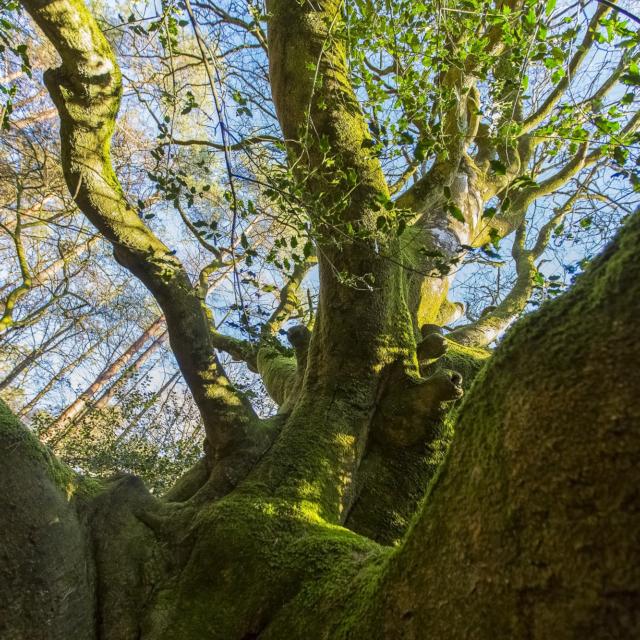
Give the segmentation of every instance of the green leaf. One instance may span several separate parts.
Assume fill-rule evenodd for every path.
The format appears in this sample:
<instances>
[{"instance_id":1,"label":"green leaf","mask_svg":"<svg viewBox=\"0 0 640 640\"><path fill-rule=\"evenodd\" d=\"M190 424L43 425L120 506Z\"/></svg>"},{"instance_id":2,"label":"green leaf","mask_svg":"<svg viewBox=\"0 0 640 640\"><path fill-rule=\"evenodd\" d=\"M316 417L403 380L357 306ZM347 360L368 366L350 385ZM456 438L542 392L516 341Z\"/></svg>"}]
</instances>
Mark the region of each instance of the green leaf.
<instances>
[{"instance_id":1,"label":"green leaf","mask_svg":"<svg viewBox=\"0 0 640 640\"><path fill-rule=\"evenodd\" d=\"M309 239L305 244L303 248L303 254L305 258L309 258L312 255L313 251L313 244Z\"/></svg>"},{"instance_id":2,"label":"green leaf","mask_svg":"<svg viewBox=\"0 0 640 640\"><path fill-rule=\"evenodd\" d=\"M534 8L530 7L528 12L525 18L526 21L529 26L534 26L536 23L537 19Z\"/></svg>"},{"instance_id":3,"label":"green leaf","mask_svg":"<svg viewBox=\"0 0 640 640\"><path fill-rule=\"evenodd\" d=\"M506 167L501 161L497 160L492 160L491 159L490 164L492 171L498 175L506 175Z\"/></svg>"},{"instance_id":4,"label":"green leaf","mask_svg":"<svg viewBox=\"0 0 640 640\"><path fill-rule=\"evenodd\" d=\"M447 208L448 213L455 219L462 223L466 222L463 214L460 208L456 204L450 203Z\"/></svg>"},{"instance_id":5,"label":"green leaf","mask_svg":"<svg viewBox=\"0 0 640 640\"><path fill-rule=\"evenodd\" d=\"M495 228L491 227L489 231L489 235L491 243L496 250L499 250L500 240L501 239L499 231Z\"/></svg>"}]
</instances>

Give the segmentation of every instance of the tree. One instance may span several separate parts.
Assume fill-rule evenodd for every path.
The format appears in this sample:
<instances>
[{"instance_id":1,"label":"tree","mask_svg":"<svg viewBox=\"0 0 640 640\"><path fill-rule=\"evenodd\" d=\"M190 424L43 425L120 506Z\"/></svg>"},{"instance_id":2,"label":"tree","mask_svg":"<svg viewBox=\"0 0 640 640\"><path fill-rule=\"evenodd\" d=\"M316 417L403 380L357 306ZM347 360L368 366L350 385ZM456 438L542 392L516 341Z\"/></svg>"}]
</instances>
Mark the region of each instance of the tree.
<instances>
[{"instance_id":1,"label":"tree","mask_svg":"<svg viewBox=\"0 0 640 640\"><path fill-rule=\"evenodd\" d=\"M541 275L539 262L548 242L577 199L600 190L612 167L636 185L637 74L638 33L607 3L593 3L582 26L562 26L567 7L526 1L453 4L268 0L264 8L247 3L248 20L235 16L236 5L185 2L184 26L191 28L219 127L219 140L176 141L165 124L160 147L208 146L223 154L229 226L225 252L217 246L216 228L190 217L199 186L153 173L151 178L212 258L195 277L123 191L111 163L110 146L122 94L122 78L113 48L81 0L24 0L24 6L60 54L61 64L43 77L61 119L61 168L76 205L112 246L115 259L145 285L164 314L170 345L203 420L206 455L159 500L136 477L91 478L64 466L2 406L2 508L12 532L4 550L0 628L6 637L158 638L633 637L639 632L635 611L640 597L637 496L640 404L636 395L640 346L633 329L640 301L640 220L637 213L567 293L530 314L490 353L485 348L524 310ZM245 181L263 186L257 196L238 187L232 152L275 141L263 135L232 141L219 87L224 73L232 80L233 58L221 62L202 29L208 19L247 33L268 57L270 90L283 139L271 154L258 152ZM482 316L443 334L460 307L447 299L451 273L466 255L494 256L500 240L514 234L515 286ZM247 270L260 255L247 226L270 213L288 233L267 244L264 260L282 268L280 298L271 315L252 322L240 285L240 261ZM221 355L226 353L259 374L279 412L260 420L246 394L230 382ZM220 332L206 299L210 276L232 265L238 331ZM562 102L589 58L605 72L576 109ZM156 22L169 48L179 50L177 8L170 6ZM298 296L306 271L318 260L318 304L302 305ZM527 238L534 203L558 196L562 204ZM614 61L596 51L609 43L620 44ZM229 40L246 53L249 45L233 36ZM290 349L276 337L285 326ZM377 66L368 58L372 49L381 51ZM455 402L476 378L463 404ZM296 313L306 324L286 324ZM253 99L238 95L241 110Z\"/></svg>"}]
</instances>

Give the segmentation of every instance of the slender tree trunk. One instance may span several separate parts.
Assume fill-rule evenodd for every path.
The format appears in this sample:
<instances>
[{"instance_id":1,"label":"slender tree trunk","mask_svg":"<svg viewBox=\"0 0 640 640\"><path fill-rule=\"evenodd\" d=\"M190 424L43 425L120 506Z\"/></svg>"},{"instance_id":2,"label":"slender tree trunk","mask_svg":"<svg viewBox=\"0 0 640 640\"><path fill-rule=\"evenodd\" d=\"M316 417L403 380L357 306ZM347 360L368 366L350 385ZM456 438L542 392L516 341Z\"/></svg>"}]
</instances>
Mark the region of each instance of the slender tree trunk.
<instances>
[{"instance_id":1,"label":"slender tree trunk","mask_svg":"<svg viewBox=\"0 0 640 640\"><path fill-rule=\"evenodd\" d=\"M141 368L163 344L166 335L166 331L150 343L134 361L122 373L96 400L92 405L92 408L99 409L106 407L113 398L119 389L125 384L129 377L139 371Z\"/></svg>"},{"instance_id":2,"label":"slender tree trunk","mask_svg":"<svg viewBox=\"0 0 640 640\"><path fill-rule=\"evenodd\" d=\"M52 424L46 429L45 436L47 441L55 443L63 436L67 427L77 418L87 405L118 373L122 371L143 347L149 339L159 336L164 330L164 316L157 319L117 358L100 372L93 382L68 406L62 412Z\"/></svg>"},{"instance_id":3,"label":"slender tree trunk","mask_svg":"<svg viewBox=\"0 0 640 640\"><path fill-rule=\"evenodd\" d=\"M98 341L90 345L87 350L82 353L63 367L62 367L58 373L51 377L49 381L38 391L30 401L23 406L17 414L21 418L27 416L37 405L44 396L48 394L55 384L61 380L66 375L73 370L99 346L102 342Z\"/></svg>"},{"instance_id":4,"label":"slender tree trunk","mask_svg":"<svg viewBox=\"0 0 640 640\"><path fill-rule=\"evenodd\" d=\"M95 234L85 241L78 243L62 257L54 261L46 267L33 275L33 280L40 284L44 284L47 280L61 271L65 265L70 263L74 259L80 257L101 241L99 234Z\"/></svg>"},{"instance_id":5,"label":"slender tree trunk","mask_svg":"<svg viewBox=\"0 0 640 640\"><path fill-rule=\"evenodd\" d=\"M56 347L63 340L57 341L61 336L65 336L73 328L74 324L72 323L61 328L18 362L0 383L0 391L4 390L12 384L21 373L22 373L39 358Z\"/></svg>"},{"instance_id":6,"label":"slender tree trunk","mask_svg":"<svg viewBox=\"0 0 640 640\"><path fill-rule=\"evenodd\" d=\"M46 267L32 276L33 283L42 285L50 278L60 272L64 266L74 259L82 255L98 243L100 238L99 234L95 234L87 240L76 245L66 254L62 257L54 261ZM0 289L1 296L11 285L8 283Z\"/></svg>"},{"instance_id":7,"label":"slender tree trunk","mask_svg":"<svg viewBox=\"0 0 640 640\"><path fill-rule=\"evenodd\" d=\"M118 436L116 440L116 444L122 442L130 433L134 432L137 426L148 412L155 404L169 390L170 392L180 376L180 372L176 371L173 375L169 377L167 381L159 388L145 404L143 408L135 415L129 423Z\"/></svg>"}]
</instances>

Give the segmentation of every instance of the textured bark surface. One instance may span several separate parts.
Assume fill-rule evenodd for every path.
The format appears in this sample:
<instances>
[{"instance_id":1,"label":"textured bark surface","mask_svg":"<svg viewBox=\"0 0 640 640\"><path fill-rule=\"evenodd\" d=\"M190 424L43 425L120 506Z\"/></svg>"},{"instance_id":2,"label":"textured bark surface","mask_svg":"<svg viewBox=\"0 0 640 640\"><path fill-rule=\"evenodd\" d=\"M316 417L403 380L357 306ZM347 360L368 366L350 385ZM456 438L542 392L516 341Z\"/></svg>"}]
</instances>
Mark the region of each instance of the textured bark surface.
<instances>
[{"instance_id":1,"label":"textured bark surface","mask_svg":"<svg viewBox=\"0 0 640 640\"><path fill-rule=\"evenodd\" d=\"M640 635L640 575L638 493L640 482L640 397L638 393L640 344L633 327L640 310L640 220L638 216L571 292L521 322L500 347L462 409L450 455L427 499L426 507L386 579L386 628L397 632L400 619L403 637L620 638L631 638Z\"/></svg>"},{"instance_id":2,"label":"textured bark surface","mask_svg":"<svg viewBox=\"0 0 640 640\"><path fill-rule=\"evenodd\" d=\"M374 638L632 638L639 633L640 563L636 541L640 535L637 495L640 448L640 404L637 392L639 348L633 324L638 312L640 218L636 217L617 241L569 293L518 324L478 378L460 413L451 450L418 518L398 550L382 546L319 517L313 495L273 494L259 469L222 501L161 502L149 496L137 480L125 477L102 486L85 487L32 440L5 409L2 414L3 498L11 535L3 557L3 637L86 638Z\"/></svg>"},{"instance_id":3,"label":"textured bark surface","mask_svg":"<svg viewBox=\"0 0 640 640\"><path fill-rule=\"evenodd\" d=\"M437 251L445 262L486 240L487 227L480 223L482 206L524 170L533 145L526 136L504 154L480 148L474 160L464 149L472 125L473 59L467 74L453 68L444 80L458 100L442 118L448 147L430 171L394 203L412 209L413 219L405 231L377 229L381 207L396 211L348 75L345 45L339 35L342 2L269 0L268 50L273 97L290 156L299 172L318 249L320 295L313 333L297 328L288 333L295 357L271 341L250 344L216 333L198 287L192 284L184 267L129 206L110 164L109 149L122 89L114 53L81 0L25 0L25 6L61 54L62 67L48 72L45 80L61 116L62 159L69 188L85 215L113 245L116 258L148 287L165 314L172 349L204 419L207 455L162 500L151 496L136 478L124 476L97 483L84 481L62 466L2 407L2 496L11 532L0 570L0 622L7 637L82 638L117 640L336 638L533 638L632 637L637 634L639 521L637 509L640 403L637 390L639 347L635 329L640 293L640 219L636 216L614 244L569 293L519 324L482 369L488 353L448 342L434 323L458 311L446 298L448 283L428 251ZM226 377L214 349L224 350L257 369L281 410L273 419L261 422ZM534 188L547 194L565 183L586 161L586 145L566 166ZM517 228L535 193L523 190L508 217L494 221L501 233ZM505 176L490 178L488 166L495 153L505 161ZM467 399L460 405L461 390L475 378ZM326 144L333 164L323 166ZM448 214L454 205L465 222Z\"/></svg>"},{"instance_id":4,"label":"textured bark surface","mask_svg":"<svg viewBox=\"0 0 640 640\"><path fill-rule=\"evenodd\" d=\"M69 470L63 468L11 414L7 407L0 400L0 507L1 519L0 568L0 637L10 640L35 639L93 638L95 619L94 603L95 589L87 531L81 517L71 503L79 482Z\"/></svg>"}]
</instances>

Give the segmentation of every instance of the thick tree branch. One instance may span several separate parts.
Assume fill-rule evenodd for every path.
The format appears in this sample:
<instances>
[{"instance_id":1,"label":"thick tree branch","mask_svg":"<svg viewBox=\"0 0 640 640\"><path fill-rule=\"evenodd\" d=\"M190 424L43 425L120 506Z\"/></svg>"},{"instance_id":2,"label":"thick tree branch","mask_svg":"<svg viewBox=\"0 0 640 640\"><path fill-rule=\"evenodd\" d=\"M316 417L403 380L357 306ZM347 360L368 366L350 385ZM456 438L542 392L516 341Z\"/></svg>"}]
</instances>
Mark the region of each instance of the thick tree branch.
<instances>
[{"instance_id":1,"label":"thick tree branch","mask_svg":"<svg viewBox=\"0 0 640 640\"><path fill-rule=\"evenodd\" d=\"M554 229L561 223L583 192L584 186L580 185L563 205L554 211L553 215L539 230L532 249L525 249L526 220L516 230L512 251L512 255L516 269L516 279L511 289L497 306L474 322L455 329L447 337L463 345L485 347L489 345L504 332L525 309L532 295L538 270L536 264L546 249Z\"/></svg>"},{"instance_id":2,"label":"thick tree branch","mask_svg":"<svg viewBox=\"0 0 640 640\"><path fill-rule=\"evenodd\" d=\"M381 638L390 633L397 637L459 638L472 634L478 638L573 638L583 635L627 638L638 634L638 622L634 615L639 590L637 538L640 522L635 504L638 468L640 406L637 397L637 375L640 343L634 338L639 299L640 261L637 249L640 238L640 219L636 214L615 241L566 295L547 304L540 312L527 317L500 346L462 407L450 452L401 551L385 569L380 600L371 607L362 637Z\"/></svg>"},{"instance_id":3,"label":"thick tree branch","mask_svg":"<svg viewBox=\"0 0 640 640\"><path fill-rule=\"evenodd\" d=\"M296 264L290 277L280 292L279 297L279 302L269 318L263 326L262 331L263 338L267 337L274 334L290 316L292 312L296 310L300 303L297 293L301 285L304 278L311 267L318 263L315 254Z\"/></svg>"},{"instance_id":4,"label":"thick tree branch","mask_svg":"<svg viewBox=\"0 0 640 640\"><path fill-rule=\"evenodd\" d=\"M537 199L555 192L581 171L588 164L588 156L589 142L587 141L581 144L576 154L552 175L538 183L522 187L516 186L512 193L507 189L502 195L511 198L511 205L497 220L504 225L506 230L519 227L526 214L528 207Z\"/></svg>"},{"instance_id":5,"label":"thick tree branch","mask_svg":"<svg viewBox=\"0 0 640 640\"><path fill-rule=\"evenodd\" d=\"M214 352L206 309L178 259L148 228L127 201L111 165L110 144L122 92L120 71L110 46L84 4L78 0L24 0L25 7L56 48L62 59L62 67L45 73L45 82L60 114L63 170L70 191L79 207L113 246L116 259L144 282L155 298L165 314L172 347L186 381L202 414L213 458L223 456L237 443L246 439L247 431L254 416L248 402L235 391L225 376Z\"/></svg>"}]
</instances>

